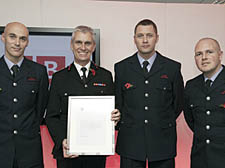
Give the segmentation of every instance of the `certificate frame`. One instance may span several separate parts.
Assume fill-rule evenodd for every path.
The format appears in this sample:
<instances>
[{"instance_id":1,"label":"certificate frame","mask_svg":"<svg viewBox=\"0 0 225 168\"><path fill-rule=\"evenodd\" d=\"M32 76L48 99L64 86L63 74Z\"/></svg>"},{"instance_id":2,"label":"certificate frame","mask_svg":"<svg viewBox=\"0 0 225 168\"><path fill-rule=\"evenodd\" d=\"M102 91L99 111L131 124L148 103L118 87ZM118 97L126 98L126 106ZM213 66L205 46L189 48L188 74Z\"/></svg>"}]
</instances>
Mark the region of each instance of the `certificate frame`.
<instances>
[{"instance_id":1,"label":"certificate frame","mask_svg":"<svg viewBox=\"0 0 225 168\"><path fill-rule=\"evenodd\" d=\"M67 154L76 155L115 155L115 126L113 121L111 121L111 113L115 107L115 96L69 96L68 105L68 114L67 137L67 141L69 149Z\"/></svg>"}]
</instances>

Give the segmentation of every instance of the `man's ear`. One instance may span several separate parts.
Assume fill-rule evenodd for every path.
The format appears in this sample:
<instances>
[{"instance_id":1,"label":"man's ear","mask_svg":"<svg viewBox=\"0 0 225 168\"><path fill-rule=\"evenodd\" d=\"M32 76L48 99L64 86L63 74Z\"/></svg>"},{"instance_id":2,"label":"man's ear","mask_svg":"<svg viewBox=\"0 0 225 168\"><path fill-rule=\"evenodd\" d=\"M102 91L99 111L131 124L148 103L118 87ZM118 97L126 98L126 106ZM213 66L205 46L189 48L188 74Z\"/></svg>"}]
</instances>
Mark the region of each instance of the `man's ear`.
<instances>
[{"instance_id":1,"label":"man's ear","mask_svg":"<svg viewBox=\"0 0 225 168\"><path fill-rule=\"evenodd\" d=\"M5 35L6 34L2 33L1 39L4 44L5 42Z\"/></svg>"},{"instance_id":2,"label":"man's ear","mask_svg":"<svg viewBox=\"0 0 225 168\"><path fill-rule=\"evenodd\" d=\"M219 58L222 62L223 56L223 51L220 51L219 56Z\"/></svg>"},{"instance_id":3,"label":"man's ear","mask_svg":"<svg viewBox=\"0 0 225 168\"><path fill-rule=\"evenodd\" d=\"M157 33L157 42L155 43L158 43L159 39L159 35Z\"/></svg>"}]
</instances>

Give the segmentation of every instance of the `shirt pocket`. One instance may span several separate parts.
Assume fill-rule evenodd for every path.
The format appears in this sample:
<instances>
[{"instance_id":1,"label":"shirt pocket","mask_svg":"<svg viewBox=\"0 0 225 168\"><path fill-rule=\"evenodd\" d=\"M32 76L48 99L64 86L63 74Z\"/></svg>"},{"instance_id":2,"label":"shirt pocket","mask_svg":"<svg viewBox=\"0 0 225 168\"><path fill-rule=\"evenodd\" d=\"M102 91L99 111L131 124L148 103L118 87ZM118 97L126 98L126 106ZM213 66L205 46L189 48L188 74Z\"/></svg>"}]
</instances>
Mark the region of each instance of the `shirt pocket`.
<instances>
[{"instance_id":1,"label":"shirt pocket","mask_svg":"<svg viewBox=\"0 0 225 168\"><path fill-rule=\"evenodd\" d=\"M166 107L169 105L173 104L174 96L173 98L173 93L172 84L166 79L161 79L161 80L157 86L156 87L155 91L152 92L154 92L156 96L155 95L155 100L153 100L157 106L161 107L163 103L165 108Z\"/></svg>"},{"instance_id":2,"label":"shirt pocket","mask_svg":"<svg viewBox=\"0 0 225 168\"><path fill-rule=\"evenodd\" d=\"M164 135L161 135L165 138L172 139L175 137L176 137L176 122L175 120L173 121L166 121L161 123L160 126L161 130L160 132Z\"/></svg>"},{"instance_id":3,"label":"shirt pocket","mask_svg":"<svg viewBox=\"0 0 225 168\"><path fill-rule=\"evenodd\" d=\"M225 88L224 88L220 90L220 94L219 95L214 98L216 98L216 102L218 106L220 109L220 110L224 110L225 113Z\"/></svg>"},{"instance_id":4,"label":"shirt pocket","mask_svg":"<svg viewBox=\"0 0 225 168\"><path fill-rule=\"evenodd\" d=\"M35 95L33 94L37 94L38 90L38 82L34 82L30 83L31 82L24 84L24 85L23 89L25 93Z\"/></svg>"},{"instance_id":5,"label":"shirt pocket","mask_svg":"<svg viewBox=\"0 0 225 168\"><path fill-rule=\"evenodd\" d=\"M132 106L136 104L138 102L136 102L140 93L138 93L138 89L136 89L137 87L135 82L126 82L122 85L123 99L124 103L130 105L128 106Z\"/></svg>"},{"instance_id":6,"label":"shirt pocket","mask_svg":"<svg viewBox=\"0 0 225 168\"><path fill-rule=\"evenodd\" d=\"M94 93L94 95L112 95L113 93L113 88L110 88L108 83L106 82L94 82L90 85L92 85L91 87Z\"/></svg>"},{"instance_id":7,"label":"shirt pocket","mask_svg":"<svg viewBox=\"0 0 225 168\"><path fill-rule=\"evenodd\" d=\"M23 87L23 95L25 96L21 97L26 100L28 102L33 102L37 99L36 98L39 88L39 82L37 81L34 82L34 81L30 82L25 82L27 83L23 84L22 89Z\"/></svg>"},{"instance_id":8,"label":"shirt pocket","mask_svg":"<svg viewBox=\"0 0 225 168\"><path fill-rule=\"evenodd\" d=\"M171 92L172 90L172 85L168 80L164 79L162 79L162 81L161 79L159 83L156 87L157 89L162 92Z\"/></svg>"}]
</instances>

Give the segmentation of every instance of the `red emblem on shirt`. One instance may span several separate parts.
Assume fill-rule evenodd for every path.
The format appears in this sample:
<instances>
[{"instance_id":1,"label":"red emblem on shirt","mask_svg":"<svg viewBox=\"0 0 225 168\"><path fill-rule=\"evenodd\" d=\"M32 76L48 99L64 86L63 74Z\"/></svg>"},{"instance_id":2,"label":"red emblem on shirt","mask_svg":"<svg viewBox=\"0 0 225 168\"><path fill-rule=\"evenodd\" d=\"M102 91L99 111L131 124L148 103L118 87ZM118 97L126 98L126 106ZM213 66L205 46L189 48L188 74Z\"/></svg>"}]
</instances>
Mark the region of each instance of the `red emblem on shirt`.
<instances>
[{"instance_id":1,"label":"red emblem on shirt","mask_svg":"<svg viewBox=\"0 0 225 168\"><path fill-rule=\"evenodd\" d=\"M165 75L163 75L159 78L165 79L168 79L168 77L165 73Z\"/></svg>"},{"instance_id":2,"label":"red emblem on shirt","mask_svg":"<svg viewBox=\"0 0 225 168\"><path fill-rule=\"evenodd\" d=\"M129 83L126 83L125 85L126 89L130 89L129 88L133 87L133 85Z\"/></svg>"},{"instance_id":3,"label":"red emblem on shirt","mask_svg":"<svg viewBox=\"0 0 225 168\"><path fill-rule=\"evenodd\" d=\"M222 96L223 95L225 94L225 91L221 92Z\"/></svg>"},{"instance_id":4,"label":"red emblem on shirt","mask_svg":"<svg viewBox=\"0 0 225 168\"><path fill-rule=\"evenodd\" d=\"M220 104L219 107L225 108L225 102L224 104Z\"/></svg>"},{"instance_id":5,"label":"red emblem on shirt","mask_svg":"<svg viewBox=\"0 0 225 168\"><path fill-rule=\"evenodd\" d=\"M90 71L91 71L93 76L95 76L96 72L94 69L90 69Z\"/></svg>"},{"instance_id":6,"label":"red emblem on shirt","mask_svg":"<svg viewBox=\"0 0 225 168\"><path fill-rule=\"evenodd\" d=\"M27 80L30 81L36 81L36 78L32 77L28 77Z\"/></svg>"}]
</instances>

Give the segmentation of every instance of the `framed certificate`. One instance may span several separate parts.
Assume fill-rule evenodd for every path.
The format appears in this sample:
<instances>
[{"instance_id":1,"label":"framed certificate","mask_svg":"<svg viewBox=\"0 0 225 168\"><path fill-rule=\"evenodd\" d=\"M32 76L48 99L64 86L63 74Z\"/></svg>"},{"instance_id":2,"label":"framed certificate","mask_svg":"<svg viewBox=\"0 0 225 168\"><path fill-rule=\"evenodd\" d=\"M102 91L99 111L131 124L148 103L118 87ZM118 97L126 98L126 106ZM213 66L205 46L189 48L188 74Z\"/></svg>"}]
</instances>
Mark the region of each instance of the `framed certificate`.
<instances>
[{"instance_id":1,"label":"framed certificate","mask_svg":"<svg viewBox=\"0 0 225 168\"><path fill-rule=\"evenodd\" d=\"M111 119L111 113L115 107L115 96L69 96L68 115L68 121L67 140L69 148L68 154L79 155L114 155L115 151L115 144L114 140L115 136L114 123Z\"/></svg>"}]
</instances>

